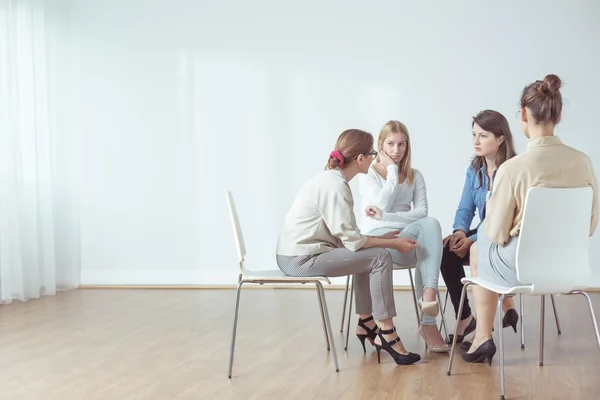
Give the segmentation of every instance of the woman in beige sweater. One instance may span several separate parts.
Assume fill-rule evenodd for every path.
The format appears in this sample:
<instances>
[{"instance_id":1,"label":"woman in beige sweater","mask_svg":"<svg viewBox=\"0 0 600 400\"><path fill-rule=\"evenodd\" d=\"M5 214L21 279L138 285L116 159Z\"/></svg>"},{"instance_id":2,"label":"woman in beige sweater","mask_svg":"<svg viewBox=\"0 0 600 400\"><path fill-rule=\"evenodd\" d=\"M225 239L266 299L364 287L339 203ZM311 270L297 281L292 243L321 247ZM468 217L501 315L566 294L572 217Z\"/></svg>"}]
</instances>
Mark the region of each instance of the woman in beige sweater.
<instances>
[{"instance_id":1,"label":"woman in beige sweater","mask_svg":"<svg viewBox=\"0 0 600 400\"><path fill-rule=\"evenodd\" d=\"M590 237L594 232L598 222L597 180L590 159L586 154L563 144L559 138L554 135L554 128L560 122L562 111L561 80L555 75L547 75L543 81L536 81L524 88L520 102L520 116L522 129L530 140L526 151L507 161L498 168L492 191L492 195L487 204L486 218L478 229L477 256L472 258L472 272L489 282L504 286L516 286L528 283L519 282L516 272L516 251L527 191L532 187L540 187L573 188L591 186L593 190L593 205L590 229ZM467 362L481 362L486 360L490 362L496 351L496 347L491 336L498 294L478 286L473 289L478 319L475 338L472 343L463 347L462 356ZM475 247L470 251L474 254Z\"/></svg>"},{"instance_id":2,"label":"woman in beige sweater","mask_svg":"<svg viewBox=\"0 0 600 400\"><path fill-rule=\"evenodd\" d=\"M365 174L377 153L373 149L373 137L368 133L351 128L340 135L327 163L326 169L303 185L296 197L286 217L277 244L277 262L280 269L289 276L317 276L338 277L353 274L356 297L356 311L359 316L357 335L365 350L365 339L376 347L379 361L381 350L387 351L394 359L397 364L412 364L420 360L420 354L407 352L397 334L392 318L396 316L393 292L392 259L387 247L405 254L417 246L412 238L396 237L398 230L379 237L362 235L355 221L353 198L348 182L360 173ZM373 319L379 320L380 330Z\"/></svg>"}]
</instances>

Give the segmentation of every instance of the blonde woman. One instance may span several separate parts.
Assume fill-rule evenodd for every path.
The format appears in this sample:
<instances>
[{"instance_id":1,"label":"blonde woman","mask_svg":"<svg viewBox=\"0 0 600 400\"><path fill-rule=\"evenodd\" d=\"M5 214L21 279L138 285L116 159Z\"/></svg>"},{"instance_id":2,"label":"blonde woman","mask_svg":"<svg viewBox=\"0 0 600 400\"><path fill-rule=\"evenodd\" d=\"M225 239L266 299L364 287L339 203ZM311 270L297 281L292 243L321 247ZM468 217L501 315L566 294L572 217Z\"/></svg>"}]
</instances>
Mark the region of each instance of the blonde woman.
<instances>
[{"instance_id":1,"label":"blonde woman","mask_svg":"<svg viewBox=\"0 0 600 400\"><path fill-rule=\"evenodd\" d=\"M405 266L416 266L416 290L422 312L422 320L419 332L432 352L448 352L450 348L437 329L436 318L439 312L439 305L437 301L438 280L443 249L441 227L437 220L428 216L428 207L425 181L421 173L411 167L411 157L410 138L406 126L398 121L388 121L381 129L378 142L379 154L375 163L371 166L366 174L359 177L361 198L365 213L360 228L365 235L381 236L400 229L397 237L413 239L417 244L417 248L406 253L390 250L394 263Z\"/></svg>"}]
</instances>

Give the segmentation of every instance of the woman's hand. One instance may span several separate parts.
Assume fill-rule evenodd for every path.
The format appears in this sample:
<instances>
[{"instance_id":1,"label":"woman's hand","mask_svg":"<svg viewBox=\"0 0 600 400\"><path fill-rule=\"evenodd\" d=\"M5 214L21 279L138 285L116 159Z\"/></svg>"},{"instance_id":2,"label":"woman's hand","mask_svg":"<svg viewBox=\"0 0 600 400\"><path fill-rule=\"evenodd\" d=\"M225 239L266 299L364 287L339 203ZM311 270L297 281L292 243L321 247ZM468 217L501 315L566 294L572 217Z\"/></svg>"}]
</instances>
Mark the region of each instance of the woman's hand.
<instances>
[{"instance_id":1,"label":"woman's hand","mask_svg":"<svg viewBox=\"0 0 600 400\"><path fill-rule=\"evenodd\" d=\"M461 239L454 245L455 246L450 248L451 251L455 253L458 257L463 258L467 253L471 247L473 243L472 239L468 237L465 237Z\"/></svg>"},{"instance_id":2,"label":"woman's hand","mask_svg":"<svg viewBox=\"0 0 600 400\"><path fill-rule=\"evenodd\" d=\"M373 218L377 220L382 220L383 216L383 214L382 210L375 206L368 206L365 210L365 214L369 217Z\"/></svg>"},{"instance_id":3,"label":"woman's hand","mask_svg":"<svg viewBox=\"0 0 600 400\"><path fill-rule=\"evenodd\" d=\"M381 236L380 237L384 239L395 239L397 236L401 231L402 230L395 230L390 232L389 232Z\"/></svg>"},{"instance_id":4,"label":"woman's hand","mask_svg":"<svg viewBox=\"0 0 600 400\"><path fill-rule=\"evenodd\" d=\"M458 241L464 238L466 238L466 233L460 230L459 230L448 236L443 240L443 244L444 248L449 242L449 249L452 250Z\"/></svg>"},{"instance_id":5,"label":"woman's hand","mask_svg":"<svg viewBox=\"0 0 600 400\"><path fill-rule=\"evenodd\" d=\"M380 153L379 161L382 165L383 167L387 169L387 167L391 165L395 165L395 163L393 159L383 150Z\"/></svg>"},{"instance_id":6,"label":"woman's hand","mask_svg":"<svg viewBox=\"0 0 600 400\"><path fill-rule=\"evenodd\" d=\"M417 248L417 244L414 240L407 238L394 238L396 239L392 239L392 248L397 250L401 253L406 253L412 250Z\"/></svg>"}]
</instances>

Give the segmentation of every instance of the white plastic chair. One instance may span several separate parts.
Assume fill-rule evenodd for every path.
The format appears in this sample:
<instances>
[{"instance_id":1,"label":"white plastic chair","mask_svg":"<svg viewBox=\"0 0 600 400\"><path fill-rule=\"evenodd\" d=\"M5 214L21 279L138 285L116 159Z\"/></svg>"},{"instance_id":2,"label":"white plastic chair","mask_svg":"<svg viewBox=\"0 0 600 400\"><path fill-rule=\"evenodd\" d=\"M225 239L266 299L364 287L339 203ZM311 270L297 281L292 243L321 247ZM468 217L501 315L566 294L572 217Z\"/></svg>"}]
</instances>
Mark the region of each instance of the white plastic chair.
<instances>
[{"instance_id":1,"label":"white plastic chair","mask_svg":"<svg viewBox=\"0 0 600 400\"><path fill-rule=\"evenodd\" d=\"M525 342L524 319L525 314L524 311L524 304L523 293L519 294L520 314L519 318L520 322L521 342L521 349L525 349ZM556 307L554 295L550 295L556 324L557 332L560 336L562 333L560 323ZM441 313L445 314L449 297L449 292L446 288L446 292L444 302ZM468 267L469 265L465 263L464 267Z\"/></svg>"},{"instance_id":2,"label":"white plastic chair","mask_svg":"<svg viewBox=\"0 0 600 400\"><path fill-rule=\"evenodd\" d=\"M246 251L238 216L233 198L231 193L227 190L226 197L228 206L237 249L240 272L238 279L232 338L231 343L228 377L232 378L232 372L240 299L242 285L246 283L262 284L267 283L296 284L315 284L317 291L323 328L325 336L327 350L333 352L334 363L336 372L339 372L338 358L332 333L331 325L325 295L322 283L332 284L327 277L320 276L314 277L293 277L285 275L281 270L249 270L244 267L244 260L246 255Z\"/></svg>"},{"instance_id":3,"label":"white plastic chair","mask_svg":"<svg viewBox=\"0 0 600 400\"><path fill-rule=\"evenodd\" d=\"M354 288L353 285L353 275L352 278L352 284L350 287L350 281L351 277L350 274L347 278L342 314L342 318L340 332L343 332L344 321L346 312L348 293L350 288L350 303L348 308L347 327L345 342L345 351L348 348L349 336L352 311L352 304ZM417 327L420 327L421 316L419 311L412 271L416 266L405 266L398 264L393 264L393 270L407 270L410 280L415 312L417 323ZM448 341L448 333L444 314L441 312L441 321L439 329L440 333L443 327L446 337L446 341ZM442 304L440 295L438 290L437 297L439 306L440 304L440 310Z\"/></svg>"},{"instance_id":4,"label":"white plastic chair","mask_svg":"<svg viewBox=\"0 0 600 400\"><path fill-rule=\"evenodd\" d=\"M459 316L462 311L467 288L471 285L478 285L499 294L498 307L498 325L502 326L502 302L505 296L513 296L517 294L541 295L539 366L543 366L545 299L545 295L558 294L570 295L575 294L583 295L587 300L597 342L600 349L600 334L590 298L583 290L590 286L592 275L589 259L589 237L593 192L590 187L580 188L544 188L538 187L528 189L520 235L518 239L516 259L516 270L519 281L532 283L527 285L508 287L495 285L478 278L463 278L464 287L462 292ZM498 329L500 361L500 398L505 399L503 329ZM447 371L450 376L452 366L457 335L456 328Z\"/></svg>"}]
</instances>

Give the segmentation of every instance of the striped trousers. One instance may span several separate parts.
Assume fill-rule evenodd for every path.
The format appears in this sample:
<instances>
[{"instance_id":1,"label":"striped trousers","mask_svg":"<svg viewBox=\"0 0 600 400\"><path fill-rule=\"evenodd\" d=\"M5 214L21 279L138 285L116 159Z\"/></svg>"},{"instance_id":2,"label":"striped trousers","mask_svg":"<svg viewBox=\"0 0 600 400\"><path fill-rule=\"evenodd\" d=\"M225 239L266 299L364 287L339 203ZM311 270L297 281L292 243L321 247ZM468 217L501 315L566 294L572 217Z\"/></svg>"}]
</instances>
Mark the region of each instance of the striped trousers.
<instances>
[{"instance_id":1,"label":"striped trousers","mask_svg":"<svg viewBox=\"0 0 600 400\"><path fill-rule=\"evenodd\" d=\"M392 258L389 251L383 248L373 248L363 249L353 252L345 248L337 248L320 254L312 255L290 256L277 255L277 263L281 271L290 276L300 277L315 276L337 277L350 275L354 275L354 284L356 313L365 315L373 314L374 318L381 321L396 316L395 304L393 294L393 273Z\"/></svg>"}]
</instances>

